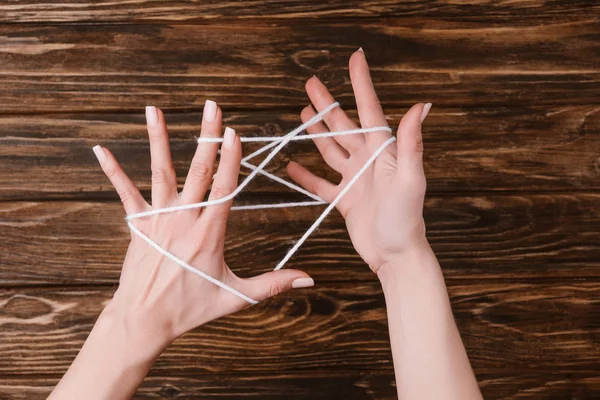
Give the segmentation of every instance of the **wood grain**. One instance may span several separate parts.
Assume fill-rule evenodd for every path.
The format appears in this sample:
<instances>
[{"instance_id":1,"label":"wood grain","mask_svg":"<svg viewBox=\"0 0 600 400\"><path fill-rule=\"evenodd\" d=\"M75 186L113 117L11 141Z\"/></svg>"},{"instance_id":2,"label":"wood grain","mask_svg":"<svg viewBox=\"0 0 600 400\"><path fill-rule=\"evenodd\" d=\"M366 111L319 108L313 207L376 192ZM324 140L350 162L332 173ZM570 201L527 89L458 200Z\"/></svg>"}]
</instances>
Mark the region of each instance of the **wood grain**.
<instances>
[{"instance_id":1,"label":"wood grain","mask_svg":"<svg viewBox=\"0 0 600 400\"><path fill-rule=\"evenodd\" d=\"M98 142L112 149L144 194L149 197L149 153L142 108L151 103L167 110L174 161L181 185L194 149L204 100L214 99L223 107L227 124L243 135L280 135L299 124L298 112L308 103L303 82L316 73L355 119L353 92L348 77L348 56L361 45L366 51L376 88L393 128L410 105L424 100L435 104L423 127L428 193L424 212L429 239L443 267L455 316L485 399L597 399L600 389L597 363L600 358L600 145L600 4L593 0L330 1L88 0L0 0L0 399L44 399L76 355L102 307L116 287L129 236L121 206L90 150ZM383 296L376 279L353 250L342 219L335 212L288 264L307 271L316 279L316 288L297 290L195 330L178 339L158 361L134 398L223 399L396 399ZM226 259L241 276L249 276L271 269L323 209L307 209L236 212L229 222ZM285 164L292 158L333 181L339 177L325 167L312 143L295 143L276 158L268 170L285 178ZM301 199L279 186L261 178L240 197L239 203Z\"/></svg>"},{"instance_id":2,"label":"wood grain","mask_svg":"<svg viewBox=\"0 0 600 400\"><path fill-rule=\"evenodd\" d=\"M512 195L427 198L424 214L428 229L428 236L448 279L466 279L477 281L484 279L547 279L600 277L600 195L593 194L549 195ZM58 202L0 202L0 241L6 249L0 267L0 285L5 287L34 285L83 284L117 284L130 233L124 221L122 207L119 203ZM321 208L299 208L234 212L229 222L225 256L232 268L242 276L250 276L272 269L292 245L319 215ZM332 213L289 263L288 267L306 270L318 281L375 281L374 277L353 249L341 217L338 213Z\"/></svg>"},{"instance_id":3,"label":"wood grain","mask_svg":"<svg viewBox=\"0 0 600 400\"><path fill-rule=\"evenodd\" d=\"M393 374L377 372L362 372L346 371L342 373L330 373L326 371L319 371L315 373L272 374L240 375L197 376L183 376L177 372L167 376L148 376L141 385L133 399L168 399L172 398L183 399L280 399L284 398L294 399L345 400L350 399L365 400L369 399L390 400L397 398ZM16 400L22 399L27 400L45 399L60 377L45 376L22 379L12 379L4 384L0 383L0 398Z\"/></svg>"},{"instance_id":4,"label":"wood grain","mask_svg":"<svg viewBox=\"0 0 600 400\"><path fill-rule=\"evenodd\" d=\"M212 322L181 337L161 356L154 366L145 388L161 385L165 391L177 377L180 383L172 391L183 391L188 394L210 379L223 382L215 387L231 395L248 385L262 384L273 396L279 385L267 382L264 376L272 373L283 378L281 389L293 384L304 374L315 376L330 387L338 383L340 392L357 391L357 373L368 371L359 389L390 394L391 376L375 378L370 374L391 374L392 370L383 297L378 284L337 283L286 294L232 316ZM600 380L593 376L600 350L597 345L600 335L599 315L600 281L576 282L544 283L469 282L450 284L449 291L457 322L477 375L482 377L482 386L497 394L520 393L523 398L533 398L550 390L542 386L556 383L560 392L573 394L586 387L590 390L599 390ZM8 379L13 376L43 378L46 374L56 379L70 364L94 322L96 315L112 293L110 289L63 288L3 290L0 296L0 355L0 376ZM245 376L240 383L228 387L228 381ZM527 377L522 380L514 378L521 373ZM559 372L569 369L569 378Z\"/></svg>"},{"instance_id":5,"label":"wood grain","mask_svg":"<svg viewBox=\"0 0 600 400\"><path fill-rule=\"evenodd\" d=\"M58 29L51 25L34 26L10 25L0 26L0 110L4 113L67 111L133 110L148 104L177 109L201 106L206 98L212 98L227 108L244 109L298 107L305 105L304 81L317 73L344 104L351 103L352 98L347 69L348 56L361 45L365 47L380 98L385 105L407 105L426 100L440 105L465 107L485 105L512 106L550 105L560 106L598 103L600 25L595 17L572 22L540 24L524 27L507 24L500 29L485 22L452 22L424 19L351 22L300 22L227 24L215 22L209 25L65 25Z\"/></svg>"},{"instance_id":6,"label":"wood grain","mask_svg":"<svg viewBox=\"0 0 600 400\"><path fill-rule=\"evenodd\" d=\"M350 399L363 400L397 400L393 371L343 372L316 371L285 374L224 375L212 376L184 375L179 372L166 376L152 374L146 378L133 399L177 398L182 399L264 399L291 399L346 400ZM478 379L484 398L500 400L517 399L564 399L593 400L600 389L600 379L595 372L576 371L574 374L560 371L551 371L540 373L521 371L515 372L507 371L500 374L478 374ZM44 400L59 379L60 375L44 375L24 378L12 378L0 383L0 395L3 399L18 400Z\"/></svg>"},{"instance_id":7,"label":"wood grain","mask_svg":"<svg viewBox=\"0 0 600 400\"><path fill-rule=\"evenodd\" d=\"M221 18L242 19L258 19L271 21L275 19L310 20L318 20L332 18L410 18L426 17L464 21L480 21L484 19L491 24L521 23L548 20L585 18L599 10L597 2L590 0L566 1L554 1L528 0L491 2L484 0L474 0L455 2L436 0L424 2L401 2L394 0L362 1L353 0L307 1L290 1L272 0L253 2L249 7L246 2L234 1L221 1L217 3L208 0L192 1L152 1L144 0L132 1L128 0L87 2L83 1L64 0L59 3L27 0L16 3L4 0L0 2L0 23L87 22L95 23L116 22L130 24L138 22L212 22Z\"/></svg>"},{"instance_id":8,"label":"wood grain","mask_svg":"<svg viewBox=\"0 0 600 400\"><path fill-rule=\"evenodd\" d=\"M433 108L424 126L425 153L424 158L429 194L493 191L543 191L600 190L600 107L590 106L546 108L481 108L477 109ZM44 116L0 116L3 132L0 144L0 198L23 200L61 198L118 200L114 190L100 169L91 150L91 146L100 143L114 152L131 178L144 193L150 192L149 147L142 111L134 114L60 114ZM201 112L171 113L166 114L170 128L172 157L181 185L196 147L195 139L200 131ZM282 135L300 124L299 116L292 112L226 112L225 124L234 127L241 136ZM326 167L315 146L308 142L296 142L286 147L266 169L287 179L285 166L292 158L329 179L337 181L338 175ZM289 189L260 177L243 192L251 196L270 197L274 201L290 193ZM389 126L396 127L405 109L388 109ZM258 146L249 143L243 147L246 154ZM354 119L357 113L351 110L350 114ZM242 176L249 171L242 169Z\"/></svg>"}]
</instances>

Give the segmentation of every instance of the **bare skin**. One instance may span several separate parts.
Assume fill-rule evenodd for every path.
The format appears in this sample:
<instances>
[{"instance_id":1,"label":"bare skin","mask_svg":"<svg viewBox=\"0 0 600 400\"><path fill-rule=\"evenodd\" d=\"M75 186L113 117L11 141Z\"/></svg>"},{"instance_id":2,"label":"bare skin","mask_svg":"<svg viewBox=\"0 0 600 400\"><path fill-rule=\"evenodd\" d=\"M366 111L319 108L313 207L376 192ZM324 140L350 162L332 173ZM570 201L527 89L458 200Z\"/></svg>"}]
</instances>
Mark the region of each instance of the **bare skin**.
<instances>
[{"instance_id":1,"label":"bare skin","mask_svg":"<svg viewBox=\"0 0 600 400\"><path fill-rule=\"evenodd\" d=\"M353 245L381 282L386 299L394 364L399 397L403 399L482 399L453 317L440 266L427 241L422 214L426 183L423 170L421 124L430 107L420 103L412 107L401 120L397 134L397 143L391 144L338 204L338 210L344 216ZM79 354L51 395L50 399L127 399L133 395L154 361L175 338L204 323L247 307L248 303L164 258L141 239L132 234L118 289L102 313ZM313 286L314 281L303 271L284 269L248 279L239 278L229 269L223 258L225 230L231 202L217 206L165 214L134 220L136 226L178 257L251 297L261 300L294 288ZM106 147L94 148L100 165L121 197L127 214L176 205L201 202L210 185L218 145L200 144L194 157L180 197L177 192L176 178L171 161L166 124L161 110L148 108L147 115L152 161L152 206L148 204ZM316 176L294 161L288 165L288 175L300 185L328 201L332 201L370 156L391 135L385 132L314 139L326 163L343 176L337 185ZM364 52L359 50L350 58L350 74L362 128L387 124L372 84ZM221 198L236 188L241 156L241 142L233 131L226 128L220 163L209 199ZM314 76L305 86L312 104L301 112L303 123L334 101L327 88ZM339 107L325 115L324 121L309 128L308 133L346 130L359 127ZM201 137L220 136L222 114L216 103L206 102Z\"/></svg>"}]
</instances>

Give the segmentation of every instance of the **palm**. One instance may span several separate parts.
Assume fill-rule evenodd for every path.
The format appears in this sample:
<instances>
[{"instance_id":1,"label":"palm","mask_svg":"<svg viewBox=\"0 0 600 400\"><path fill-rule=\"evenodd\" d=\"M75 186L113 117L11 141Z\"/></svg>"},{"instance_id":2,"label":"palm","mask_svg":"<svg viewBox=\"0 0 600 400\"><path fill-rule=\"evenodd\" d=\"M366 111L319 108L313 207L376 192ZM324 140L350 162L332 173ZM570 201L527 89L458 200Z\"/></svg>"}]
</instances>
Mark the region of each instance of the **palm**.
<instances>
[{"instance_id":1,"label":"palm","mask_svg":"<svg viewBox=\"0 0 600 400\"><path fill-rule=\"evenodd\" d=\"M422 212L425 184L420 151L420 118L424 105L415 105L404 117L399 130L397 144L391 143L337 204L338 209L344 217L354 247L374 272L385 262L389 256L409 247L424 234ZM392 136L386 130L367 134L347 135L313 139L326 163L341 174L343 179L336 185L316 176L296 163L289 163L288 173L298 183L330 203L364 165L374 152ZM350 73L362 128L388 125L375 94L363 52L357 52L350 59ZM324 116L324 123L315 124L307 130L311 134L329 131L333 132L356 129L357 125L341 109L337 108ZM318 112L335 101L327 89L317 78L311 78L306 85L307 94ZM304 123L317 114L310 105L302 111L301 117Z\"/></svg>"}]
</instances>

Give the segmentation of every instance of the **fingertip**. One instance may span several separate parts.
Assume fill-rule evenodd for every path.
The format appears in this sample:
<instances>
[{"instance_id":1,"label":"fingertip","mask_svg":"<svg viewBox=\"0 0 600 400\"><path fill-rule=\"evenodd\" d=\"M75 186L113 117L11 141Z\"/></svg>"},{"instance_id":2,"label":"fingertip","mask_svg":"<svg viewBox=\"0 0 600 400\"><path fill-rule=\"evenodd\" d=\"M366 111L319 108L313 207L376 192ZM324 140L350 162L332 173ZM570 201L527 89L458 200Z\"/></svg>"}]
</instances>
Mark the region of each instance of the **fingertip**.
<instances>
[{"instance_id":1,"label":"fingertip","mask_svg":"<svg viewBox=\"0 0 600 400\"><path fill-rule=\"evenodd\" d=\"M308 79L305 84L305 88L307 92L311 89L313 89L321 83L320 79L315 75L314 75Z\"/></svg>"},{"instance_id":2,"label":"fingertip","mask_svg":"<svg viewBox=\"0 0 600 400\"><path fill-rule=\"evenodd\" d=\"M298 163L294 161L290 161L286 166L286 170L288 174L291 178L295 180L295 179L298 175L298 171L299 173L301 171L303 167Z\"/></svg>"},{"instance_id":3,"label":"fingertip","mask_svg":"<svg viewBox=\"0 0 600 400\"><path fill-rule=\"evenodd\" d=\"M99 163L101 164L105 162L107 157L105 152L101 145L97 145L92 148L92 149Z\"/></svg>"},{"instance_id":4,"label":"fingertip","mask_svg":"<svg viewBox=\"0 0 600 400\"><path fill-rule=\"evenodd\" d=\"M234 129L230 128L231 127L226 127L225 129L223 143L223 147L230 150L234 148L237 136Z\"/></svg>"},{"instance_id":5,"label":"fingertip","mask_svg":"<svg viewBox=\"0 0 600 400\"><path fill-rule=\"evenodd\" d=\"M300 114L302 122L304 123L305 122L314 116L314 114L316 114L312 106L313 105L306 105L308 106L304 107Z\"/></svg>"},{"instance_id":6,"label":"fingertip","mask_svg":"<svg viewBox=\"0 0 600 400\"><path fill-rule=\"evenodd\" d=\"M427 116L432 106L432 103L426 103L423 107L420 118L420 123L424 123L423 122Z\"/></svg>"},{"instance_id":7,"label":"fingertip","mask_svg":"<svg viewBox=\"0 0 600 400\"><path fill-rule=\"evenodd\" d=\"M356 62L362 59L366 59L366 56L362 48L362 47L357 50L350 56L349 63L351 65Z\"/></svg>"},{"instance_id":8,"label":"fingertip","mask_svg":"<svg viewBox=\"0 0 600 400\"><path fill-rule=\"evenodd\" d=\"M404 115L399 124L397 133L398 143L398 154L405 154L422 153L423 149L423 145L421 129L421 116L425 110L426 104L422 103L418 103L411 107L408 112Z\"/></svg>"},{"instance_id":9,"label":"fingertip","mask_svg":"<svg viewBox=\"0 0 600 400\"><path fill-rule=\"evenodd\" d=\"M292 289L295 289L313 287L315 284L314 279L307 275L306 273L306 277L297 278L293 280L291 285Z\"/></svg>"},{"instance_id":10,"label":"fingertip","mask_svg":"<svg viewBox=\"0 0 600 400\"><path fill-rule=\"evenodd\" d=\"M158 109L154 106L146 106L145 109L145 114L146 120L148 127L153 127L157 125L158 123Z\"/></svg>"},{"instance_id":11,"label":"fingertip","mask_svg":"<svg viewBox=\"0 0 600 400\"><path fill-rule=\"evenodd\" d=\"M211 123L215 121L217 116L217 104L215 101L207 99L204 106L203 113L203 120L207 122Z\"/></svg>"},{"instance_id":12,"label":"fingertip","mask_svg":"<svg viewBox=\"0 0 600 400\"><path fill-rule=\"evenodd\" d=\"M296 171L299 166L299 165L297 162L293 161L289 161L287 165L286 166L286 170L290 176Z\"/></svg>"}]
</instances>

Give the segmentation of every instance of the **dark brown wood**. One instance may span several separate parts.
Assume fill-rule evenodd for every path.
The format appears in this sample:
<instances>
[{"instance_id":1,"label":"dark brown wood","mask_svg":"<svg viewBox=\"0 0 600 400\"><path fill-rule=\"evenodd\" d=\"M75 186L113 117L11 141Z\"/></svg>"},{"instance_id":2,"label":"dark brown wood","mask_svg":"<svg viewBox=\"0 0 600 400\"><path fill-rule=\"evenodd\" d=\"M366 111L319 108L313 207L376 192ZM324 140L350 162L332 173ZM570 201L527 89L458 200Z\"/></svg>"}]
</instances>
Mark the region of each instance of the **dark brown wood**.
<instances>
[{"instance_id":1,"label":"dark brown wood","mask_svg":"<svg viewBox=\"0 0 600 400\"><path fill-rule=\"evenodd\" d=\"M428 228L428 237L438 256L448 279L547 279L600 277L600 195L512 195L428 198L425 208L425 218ZM0 268L0 287L31 285L84 284L117 284L130 233L123 219L124 213L119 203L57 202L0 202L0 240L6 248ZM235 211L230 218L226 246L226 259L241 276L251 276L272 269L317 217L323 208L299 208L250 211ZM288 267L306 270L318 281L375 281L374 276L353 249L340 214L332 213L289 263Z\"/></svg>"},{"instance_id":2,"label":"dark brown wood","mask_svg":"<svg viewBox=\"0 0 600 400\"><path fill-rule=\"evenodd\" d=\"M366 372L346 371L342 373L329 373L325 370L312 373L274 374L259 374L253 375L185 376L175 372L168 376L147 376L133 399L175 398L180 399L269 399L273 400L285 398L297 400L310 398L322 400L343 399L362 399L392 400L397 398L392 374L383 372ZM46 376L23 379L10 378L7 384L0 385L0 398L31 400L45 399L60 377L56 376Z\"/></svg>"},{"instance_id":3,"label":"dark brown wood","mask_svg":"<svg viewBox=\"0 0 600 400\"><path fill-rule=\"evenodd\" d=\"M474 109L438 108L434 106L424 126L425 153L424 157L429 194L516 190L535 191L600 190L600 109L596 106L541 108L484 108ZM149 147L142 111L134 114L62 114L46 116L0 116L4 136L0 140L0 199L46 199L50 198L117 199L112 187L100 169L91 149L93 145L100 143L112 150L121 162L125 170L142 191L150 192ZM200 132L201 112L167 113L171 134L172 156L182 185L196 146L195 139ZM225 124L236 128L240 135L282 135L301 123L298 114L291 112L230 112L226 112ZM328 170L314 145L309 142L289 144L266 169L286 179L285 165L293 159L328 178L338 180L337 173ZM244 192L251 195L280 197L290 193L289 189L264 178L257 178L258 184L253 184ZM405 109L388 109L389 124L395 129ZM244 146L246 154L258 146L249 144ZM242 169L243 176L249 171Z\"/></svg>"},{"instance_id":4,"label":"dark brown wood","mask_svg":"<svg viewBox=\"0 0 600 400\"><path fill-rule=\"evenodd\" d=\"M348 56L360 46L365 48L380 97L385 105L407 105L420 101L431 101L438 105L467 107L485 105L512 106L597 104L600 75L598 68L600 25L594 17L569 22L521 27L508 21L500 30L484 21L462 22L413 19L406 21L396 19L315 23L307 21L273 23L253 22L238 24L217 21L209 25L97 25L33 26L0 25L0 110L4 113L67 111L133 110L148 104L180 109L200 106L209 97L231 109L301 107L307 102L302 85L311 75L318 74L344 104L352 103L352 95L347 72Z\"/></svg>"},{"instance_id":5,"label":"dark brown wood","mask_svg":"<svg viewBox=\"0 0 600 400\"><path fill-rule=\"evenodd\" d=\"M120 204L90 150L98 142L112 149L147 198L149 194L149 152L143 121L143 106L150 104L167 109L175 167L182 185L200 127L201 108L208 97L223 106L227 123L243 135L280 135L299 124L298 111L308 103L303 82L316 73L354 118L354 99L348 76L347 57L361 45L366 51L374 82L393 128L409 106L422 100L435 103L424 127L428 189L425 211L429 239L442 265L459 327L485 399L596 399L600 390L598 371L600 332L600 95L600 5L595 0L429 1L366 0L296 1L122 0L76 1L0 0L0 399L44 399L76 355L102 307L116 287L129 236ZM377 280L352 249L341 217L334 212L288 264L307 271L316 279L317 287L289 293L185 334L159 359L135 398L224 399L396 399L383 296ZM237 212L230 219L226 258L240 275L247 276L270 270L323 208ZM276 158L268 170L284 177L286 163L293 158L329 179L336 179L310 143L295 143ZM301 199L278 185L261 178L238 200L242 203Z\"/></svg>"},{"instance_id":6,"label":"dark brown wood","mask_svg":"<svg viewBox=\"0 0 600 400\"><path fill-rule=\"evenodd\" d=\"M594 0L560 1L525 0L504 2L490 2L483 0L452 2L437 0L422 2L389 0L367 1L350 0L310 1L291 1L271 0L254 2L250 5L242 1L221 1L217 3L209 0L191 1L180 0L172 1L85 1L64 0L59 3L28 0L16 3L5 0L0 3L0 23L81 22L101 23L106 22L116 22L129 24L137 22L196 22L210 23L223 18L272 20L277 18L297 20L316 20L332 18L358 18L362 19L392 17L406 19L424 17L465 21L480 21L484 18L489 24L523 23L532 23L533 21L578 19L587 18L599 11L598 4Z\"/></svg>"},{"instance_id":7,"label":"dark brown wood","mask_svg":"<svg viewBox=\"0 0 600 400\"><path fill-rule=\"evenodd\" d=\"M209 385L205 397L217 390L233 397L245 390L272 396L282 395L277 390L301 385L298 397L309 396L309 386L297 382L307 374L308 382L323 383L329 390L362 398L368 393L380 393L387 399L392 393L392 369L383 297L378 284L336 283L285 294L239 313L210 323L179 338L155 363L149 380L140 392L141 397L160 390L191 395ZM519 398L537 398L541 394L579 394L583 386L592 392L600 389L600 381L594 373L600 354L596 344L600 338L599 314L600 281L571 282L549 284L470 282L450 284L449 291L456 318L476 374L482 377L483 390L494 397L515 395ZM46 376L46 386L56 381L75 356L103 305L111 295L111 289L64 288L60 289L33 288L3 291L0 296L1 314L0 376L11 381L11 376L34 378L37 385ZM275 375L283 379L281 383L275 382ZM321 392L312 386L316 397ZM558 371L570 370L569 376Z\"/></svg>"},{"instance_id":8,"label":"dark brown wood","mask_svg":"<svg viewBox=\"0 0 600 400\"><path fill-rule=\"evenodd\" d=\"M292 399L345 400L349 399L366 400L396 400L394 376L391 371L377 371L333 373L326 371L285 374L221 375L217 376L186 375L176 372L168 376L156 376L152 374L145 379L133 399L177 398L186 399L238 399L242 398L259 399ZM486 399L537 399L544 398L593 400L600 387L600 379L596 373L579 371L573 374L567 372L553 371L539 373L505 371L500 378L498 374L478 374L479 384ZM44 400L60 378L59 374L23 378L11 378L0 386L0 396L15 400Z\"/></svg>"}]
</instances>

